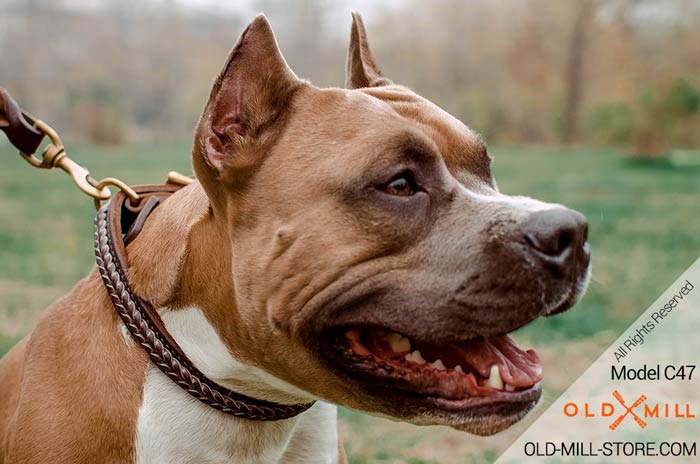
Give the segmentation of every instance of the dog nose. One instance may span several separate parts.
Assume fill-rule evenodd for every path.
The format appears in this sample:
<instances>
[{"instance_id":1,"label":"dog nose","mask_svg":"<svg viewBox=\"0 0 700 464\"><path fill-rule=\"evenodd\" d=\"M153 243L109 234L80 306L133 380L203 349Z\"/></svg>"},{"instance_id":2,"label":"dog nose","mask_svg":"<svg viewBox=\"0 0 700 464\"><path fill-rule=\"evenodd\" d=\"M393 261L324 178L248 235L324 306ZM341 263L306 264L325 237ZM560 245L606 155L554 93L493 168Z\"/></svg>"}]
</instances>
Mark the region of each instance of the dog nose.
<instances>
[{"instance_id":1,"label":"dog nose","mask_svg":"<svg viewBox=\"0 0 700 464\"><path fill-rule=\"evenodd\" d=\"M574 261L578 261L575 257L583 255L587 262L588 257L587 242L588 227L586 219L581 213L562 207L557 207L535 212L526 220L523 226L523 231L527 242L542 260L560 267L565 267Z\"/></svg>"}]
</instances>

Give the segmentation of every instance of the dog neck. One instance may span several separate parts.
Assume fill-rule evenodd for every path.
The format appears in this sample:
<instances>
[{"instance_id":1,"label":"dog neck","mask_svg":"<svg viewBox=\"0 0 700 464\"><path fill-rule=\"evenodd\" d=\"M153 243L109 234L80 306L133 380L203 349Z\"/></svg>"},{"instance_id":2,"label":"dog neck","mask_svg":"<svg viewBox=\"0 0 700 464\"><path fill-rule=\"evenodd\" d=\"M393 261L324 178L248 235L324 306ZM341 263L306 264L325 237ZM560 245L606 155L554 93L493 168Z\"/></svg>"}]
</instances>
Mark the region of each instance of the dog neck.
<instances>
[{"instance_id":1,"label":"dog neck","mask_svg":"<svg viewBox=\"0 0 700 464\"><path fill-rule=\"evenodd\" d=\"M319 402L302 414L289 419L268 422L247 420L225 414L191 398L187 393L169 379L152 363L148 369L144 386L143 401L138 414L135 449L136 463L199 462L203 463L244 462L337 462L337 411L335 406ZM192 307L174 310L162 309L160 313L169 332L178 342L192 362L210 378L227 387L257 398L277 401L294 400L295 396L278 380L256 367L240 362L229 353L200 308Z\"/></svg>"},{"instance_id":2,"label":"dog neck","mask_svg":"<svg viewBox=\"0 0 700 464\"><path fill-rule=\"evenodd\" d=\"M208 377L230 389L259 399L288 404L312 400L307 394L274 378L257 367L265 357L264 347L268 334L259 330L259 324L253 324L238 307L231 270L231 249L229 235L213 216L204 193L197 183L176 193L154 211L138 237L128 248L129 262L129 277L133 290L157 308L167 329L195 365Z\"/></svg>"},{"instance_id":3,"label":"dog neck","mask_svg":"<svg viewBox=\"0 0 700 464\"><path fill-rule=\"evenodd\" d=\"M264 358L266 339L261 339L239 309L236 301L231 270L231 248L229 236L214 218L204 191L196 183L177 192L153 212L139 236L129 246L129 278L134 291L157 308L167 329L196 367L216 383L250 397L285 404L308 402L313 399L305 392L269 374L257 364ZM167 455L179 461L186 457L204 459L199 450L207 448L201 444L194 449L179 449L186 445L191 448L193 443L208 443L210 451L215 448L236 462L248 460L247 453L265 462L273 461L287 451L298 435L317 442L328 442L328 430L335 430L335 407L320 402L306 413L291 419L268 422L257 422L228 416L194 400L152 365L148 369L137 429L137 456L143 457L145 462L155 457L148 452L157 452L159 456ZM166 443L171 451L154 450L152 443ZM326 443L324 453L332 453L338 446L334 443ZM171 423L173 418L183 425L183 430ZM198 440L189 439L188 434L198 434ZM172 438L167 440L156 438L162 434ZM314 425L298 426L312 421Z\"/></svg>"}]
</instances>

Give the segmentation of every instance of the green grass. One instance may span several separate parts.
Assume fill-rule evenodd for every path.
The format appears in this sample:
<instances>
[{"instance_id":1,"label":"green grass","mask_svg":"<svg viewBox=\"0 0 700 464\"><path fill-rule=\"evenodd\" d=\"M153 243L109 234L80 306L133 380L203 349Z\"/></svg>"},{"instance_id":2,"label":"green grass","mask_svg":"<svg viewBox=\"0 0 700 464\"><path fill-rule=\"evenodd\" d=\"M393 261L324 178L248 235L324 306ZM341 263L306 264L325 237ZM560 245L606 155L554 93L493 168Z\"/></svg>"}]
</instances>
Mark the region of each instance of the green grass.
<instances>
[{"instance_id":1,"label":"green grass","mask_svg":"<svg viewBox=\"0 0 700 464\"><path fill-rule=\"evenodd\" d=\"M495 172L501 191L562 203L582 211L589 219L594 271L588 295L575 309L557 317L539 320L521 331L538 349L555 350L578 338L581 344L602 342L592 335L602 332L616 333L627 327L676 277L700 255L700 169L693 164L635 162L627 159L622 151L610 149L492 147ZM77 190L65 173L34 170L7 145L0 145L3 168L0 173L0 356L29 331L43 309L87 273L93 263L92 241L94 208L90 199ZM353 463L430 462L491 462L504 441L477 439L441 428L419 428L373 418L341 409L341 423L348 453ZM111 148L73 146L69 153L76 161L89 167L94 177L116 176L131 184L163 182L168 169L190 174L189 143L172 142ZM585 356L593 357L601 350L588 347Z\"/></svg>"},{"instance_id":2,"label":"green grass","mask_svg":"<svg viewBox=\"0 0 700 464\"><path fill-rule=\"evenodd\" d=\"M3 354L7 353L7 352L21 340L21 337L5 336L7 335L0 334L0 353Z\"/></svg>"},{"instance_id":3,"label":"green grass","mask_svg":"<svg viewBox=\"0 0 700 464\"><path fill-rule=\"evenodd\" d=\"M3 168L0 172L0 264L0 280L25 282L30 284L49 287L58 286L65 289L82 277L92 265L92 222L95 211L91 199L78 190L67 175L59 170L46 171L34 169L6 144L0 147L0 156L3 160ZM75 146L68 153L75 161L88 167L95 178L114 176L132 184L164 182L168 169L191 173L188 145L183 143L136 145L121 148L101 148L90 146ZM0 302L0 311L5 309Z\"/></svg>"}]
</instances>

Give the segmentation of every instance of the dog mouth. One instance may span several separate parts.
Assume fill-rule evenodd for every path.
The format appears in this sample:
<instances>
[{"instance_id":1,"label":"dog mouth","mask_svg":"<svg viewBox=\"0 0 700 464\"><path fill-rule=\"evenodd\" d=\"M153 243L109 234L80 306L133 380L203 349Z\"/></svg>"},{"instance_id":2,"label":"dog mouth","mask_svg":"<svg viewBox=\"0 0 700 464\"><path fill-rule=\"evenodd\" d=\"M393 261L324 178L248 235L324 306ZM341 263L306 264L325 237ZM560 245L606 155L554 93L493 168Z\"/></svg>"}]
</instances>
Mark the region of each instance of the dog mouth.
<instances>
[{"instance_id":1,"label":"dog mouth","mask_svg":"<svg viewBox=\"0 0 700 464\"><path fill-rule=\"evenodd\" d=\"M511 338L506 335L488 339L476 339L469 342L440 345L417 339L380 327L349 327L333 331L330 337L329 351L335 365L352 376L376 386L387 388L394 392L400 392L428 400L437 408L448 411L465 411L473 407L499 404L526 405L528 410L536 403L541 393L539 384L544 374L536 351L520 349Z\"/></svg>"},{"instance_id":2,"label":"dog mouth","mask_svg":"<svg viewBox=\"0 0 700 464\"><path fill-rule=\"evenodd\" d=\"M514 311L509 307L500 307L504 317L496 321L487 317L466 320L455 317L453 312L445 311L445 319L422 321L417 309L408 316L392 312L388 302L395 303L395 298L388 298L383 290L369 294L364 287L361 292L346 293L329 308L338 313L330 320L321 321L314 338L321 334L321 344L310 347L344 386L348 395L347 406L419 425L443 425L478 435L487 436L504 430L522 419L536 406L542 394L543 367L535 350L520 348L508 334L526 325L538 317L563 312L575 304L585 288L586 275L573 290L550 302L543 308L533 302ZM389 308L389 318L377 309Z\"/></svg>"}]
</instances>

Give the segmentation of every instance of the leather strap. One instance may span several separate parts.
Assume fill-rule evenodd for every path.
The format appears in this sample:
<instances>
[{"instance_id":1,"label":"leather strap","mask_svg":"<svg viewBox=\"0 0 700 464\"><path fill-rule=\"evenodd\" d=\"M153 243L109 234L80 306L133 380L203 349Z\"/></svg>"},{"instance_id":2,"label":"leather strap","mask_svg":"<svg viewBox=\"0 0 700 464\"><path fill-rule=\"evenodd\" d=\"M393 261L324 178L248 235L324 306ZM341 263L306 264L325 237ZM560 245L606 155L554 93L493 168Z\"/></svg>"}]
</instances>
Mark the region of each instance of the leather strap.
<instances>
[{"instance_id":1,"label":"leather strap","mask_svg":"<svg viewBox=\"0 0 700 464\"><path fill-rule=\"evenodd\" d=\"M11 142L15 146L22 152L28 154L33 154L39 147L44 136L44 134L33 127L35 119L23 112L14 100L10 96L4 88L0 87L0 130L4 131Z\"/></svg>"},{"instance_id":2,"label":"leather strap","mask_svg":"<svg viewBox=\"0 0 700 464\"><path fill-rule=\"evenodd\" d=\"M266 421L287 419L307 410L314 403L288 405L273 403L241 395L215 383L195 367L167 330L162 320L153 306L132 292L129 286L126 270L128 265L125 244L137 235L150 213L165 199L181 187L177 185L162 185L158 186L142 186L134 188L142 200L135 207L122 192L118 192L110 202L99 210L95 222L95 241L96 261L101 277L116 311L134 338L149 356L151 360L165 375L191 395L206 404L225 413L251 420Z\"/></svg>"}]
</instances>

